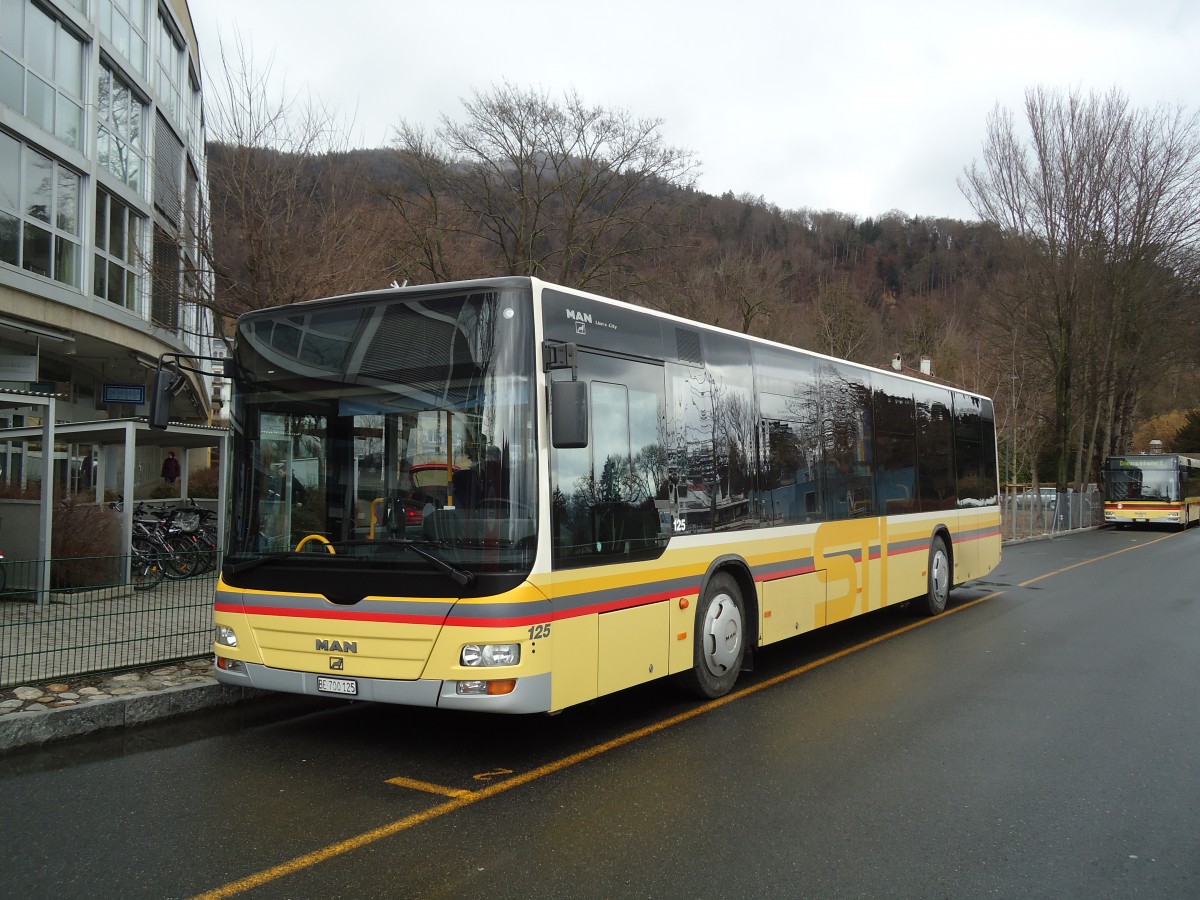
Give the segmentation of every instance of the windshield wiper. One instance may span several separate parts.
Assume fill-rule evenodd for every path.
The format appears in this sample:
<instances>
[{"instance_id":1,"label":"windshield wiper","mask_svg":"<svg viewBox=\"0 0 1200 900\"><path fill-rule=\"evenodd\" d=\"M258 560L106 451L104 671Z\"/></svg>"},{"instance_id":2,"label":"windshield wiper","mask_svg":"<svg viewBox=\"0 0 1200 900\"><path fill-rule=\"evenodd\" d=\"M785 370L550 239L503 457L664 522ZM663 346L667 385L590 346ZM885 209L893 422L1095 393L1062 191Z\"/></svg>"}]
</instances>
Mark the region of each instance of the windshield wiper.
<instances>
[{"instance_id":1,"label":"windshield wiper","mask_svg":"<svg viewBox=\"0 0 1200 900\"><path fill-rule=\"evenodd\" d=\"M354 546L398 546L409 549L432 564L440 571L461 586L468 586L474 583L475 577L473 573L459 568L412 541L398 540L349 540L332 543L333 547ZM276 551L259 554L236 562L226 562L223 567L223 572L233 575L253 569L269 561L298 557L314 557L318 554L291 551Z\"/></svg>"},{"instance_id":2,"label":"windshield wiper","mask_svg":"<svg viewBox=\"0 0 1200 900\"><path fill-rule=\"evenodd\" d=\"M397 546L409 549L431 563L440 571L461 586L468 586L474 583L475 577L472 572L461 569L431 552L413 541L407 540L388 539L390 540L358 540L338 541L333 543L333 547L352 546Z\"/></svg>"}]
</instances>

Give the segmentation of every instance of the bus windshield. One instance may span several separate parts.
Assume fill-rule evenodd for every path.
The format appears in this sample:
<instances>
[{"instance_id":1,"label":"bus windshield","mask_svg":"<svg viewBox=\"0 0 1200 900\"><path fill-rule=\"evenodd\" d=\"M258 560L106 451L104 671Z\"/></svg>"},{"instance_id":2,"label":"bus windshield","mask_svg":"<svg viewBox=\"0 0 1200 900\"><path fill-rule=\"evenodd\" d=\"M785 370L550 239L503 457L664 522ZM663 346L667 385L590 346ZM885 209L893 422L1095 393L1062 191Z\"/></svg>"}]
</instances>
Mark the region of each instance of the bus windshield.
<instances>
[{"instance_id":1,"label":"bus windshield","mask_svg":"<svg viewBox=\"0 0 1200 900\"><path fill-rule=\"evenodd\" d=\"M253 586L256 571L302 569L308 588L332 596L347 592L338 572L393 574L390 590L371 582L350 587L348 601L373 593L402 593L395 572L426 575L430 584L445 583L445 593L460 591L480 573L527 573L534 553L537 497L534 436L532 306L529 290L493 286L476 291L443 288L389 299L386 292L308 308L303 304L248 315L238 322L235 370L238 384L231 416L234 441L230 539L224 577L234 585ZM425 583L423 593L440 593Z\"/></svg>"},{"instance_id":2,"label":"bus windshield","mask_svg":"<svg viewBox=\"0 0 1200 900\"><path fill-rule=\"evenodd\" d=\"M1159 468L1127 466L1111 469L1108 474L1108 499L1116 501L1127 501L1150 500L1175 502L1180 499L1178 488L1178 475L1174 468Z\"/></svg>"}]
</instances>

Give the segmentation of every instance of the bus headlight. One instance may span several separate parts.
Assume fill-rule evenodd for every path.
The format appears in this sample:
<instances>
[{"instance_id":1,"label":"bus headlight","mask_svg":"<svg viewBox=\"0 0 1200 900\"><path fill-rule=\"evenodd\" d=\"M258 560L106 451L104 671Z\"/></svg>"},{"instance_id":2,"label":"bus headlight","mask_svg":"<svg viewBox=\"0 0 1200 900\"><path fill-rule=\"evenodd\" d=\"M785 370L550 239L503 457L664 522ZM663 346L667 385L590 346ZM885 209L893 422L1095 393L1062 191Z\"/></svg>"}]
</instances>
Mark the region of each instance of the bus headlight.
<instances>
[{"instance_id":1,"label":"bus headlight","mask_svg":"<svg viewBox=\"0 0 1200 900\"><path fill-rule=\"evenodd\" d=\"M217 625L216 632L216 643L220 645L235 648L238 646L236 634L233 629L223 625Z\"/></svg>"},{"instance_id":2,"label":"bus headlight","mask_svg":"<svg viewBox=\"0 0 1200 900\"><path fill-rule=\"evenodd\" d=\"M512 666L520 663L520 644L516 643L484 645L464 645L460 655L461 664L470 667Z\"/></svg>"}]
</instances>

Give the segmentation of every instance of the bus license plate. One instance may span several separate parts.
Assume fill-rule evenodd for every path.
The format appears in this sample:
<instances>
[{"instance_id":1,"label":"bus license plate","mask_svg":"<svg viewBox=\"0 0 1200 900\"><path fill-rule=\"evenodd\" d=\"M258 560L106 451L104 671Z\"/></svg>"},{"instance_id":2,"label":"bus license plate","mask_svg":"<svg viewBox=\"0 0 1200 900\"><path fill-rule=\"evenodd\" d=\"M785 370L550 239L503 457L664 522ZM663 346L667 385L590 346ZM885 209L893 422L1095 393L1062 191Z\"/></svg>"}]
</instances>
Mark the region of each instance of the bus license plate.
<instances>
[{"instance_id":1,"label":"bus license plate","mask_svg":"<svg viewBox=\"0 0 1200 900\"><path fill-rule=\"evenodd\" d=\"M339 694L344 695L357 695L357 684L355 680L318 676L317 681L317 687L319 691Z\"/></svg>"}]
</instances>

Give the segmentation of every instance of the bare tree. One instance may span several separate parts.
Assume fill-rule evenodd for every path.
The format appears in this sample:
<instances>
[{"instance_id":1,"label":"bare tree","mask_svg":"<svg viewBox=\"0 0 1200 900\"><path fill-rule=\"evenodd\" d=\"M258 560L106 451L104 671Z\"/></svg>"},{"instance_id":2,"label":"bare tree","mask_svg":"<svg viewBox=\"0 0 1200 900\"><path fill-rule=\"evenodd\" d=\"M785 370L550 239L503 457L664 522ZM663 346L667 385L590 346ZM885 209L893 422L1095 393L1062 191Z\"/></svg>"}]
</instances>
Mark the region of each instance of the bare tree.
<instances>
[{"instance_id":1,"label":"bare tree","mask_svg":"<svg viewBox=\"0 0 1200 900\"><path fill-rule=\"evenodd\" d=\"M216 90L208 91L209 171L209 204L213 239L205 255L215 277L214 310L225 318L265 306L286 303L368 287L384 287L395 275L382 251L383 230L377 223L379 212L348 151L350 126L316 100L288 95L285 87L275 94L271 87L271 61L260 69L239 37L230 49L220 43Z\"/></svg>"},{"instance_id":2,"label":"bare tree","mask_svg":"<svg viewBox=\"0 0 1200 900\"><path fill-rule=\"evenodd\" d=\"M696 173L693 153L666 144L660 132L661 119L637 119L624 111L587 106L573 90L559 103L540 93L520 90L505 82L464 102L465 118L458 123L445 116L432 135L405 121L399 126L396 143L411 182L385 191L417 250L414 260L429 279L440 280L479 272L463 273L457 254L447 253L447 242L481 242L504 273L535 275L573 286L602 287L618 294L639 282L633 265L642 254L669 243L666 218L675 189L692 187Z\"/></svg>"},{"instance_id":3,"label":"bare tree","mask_svg":"<svg viewBox=\"0 0 1200 900\"><path fill-rule=\"evenodd\" d=\"M981 219L1001 226L1015 251L1015 274L998 310L1011 327L1019 325L1053 387L1053 445L1058 457L1056 480L1060 490L1069 482L1071 449L1075 452L1074 480L1083 479L1104 429L1112 431L1119 390L1132 390L1151 368L1151 358L1168 356L1173 346L1162 341L1153 355L1137 345L1151 323L1171 333L1170 316L1180 307L1167 284L1183 274L1182 258L1194 251L1200 231L1200 136L1196 117L1163 108L1147 111L1133 110L1124 96L1115 90L1103 96L1057 95L1038 88L1027 93L1025 107L1028 143L1019 135L1012 114L998 107L989 119L982 164L971 165L959 185Z\"/></svg>"},{"instance_id":4,"label":"bare tree","mask_svg":"<svg viewBox=\"0 0 1200 900\"><path fill-rule=\"evenodd\" d=\"M811 320L809 330L812 336L808 343L812 348L828 355L863 361L869 354L869 350L876 342L878 324L856 290L845 278L819 284L811 302L809 313Z\"/></svg>"}]
</instances>

